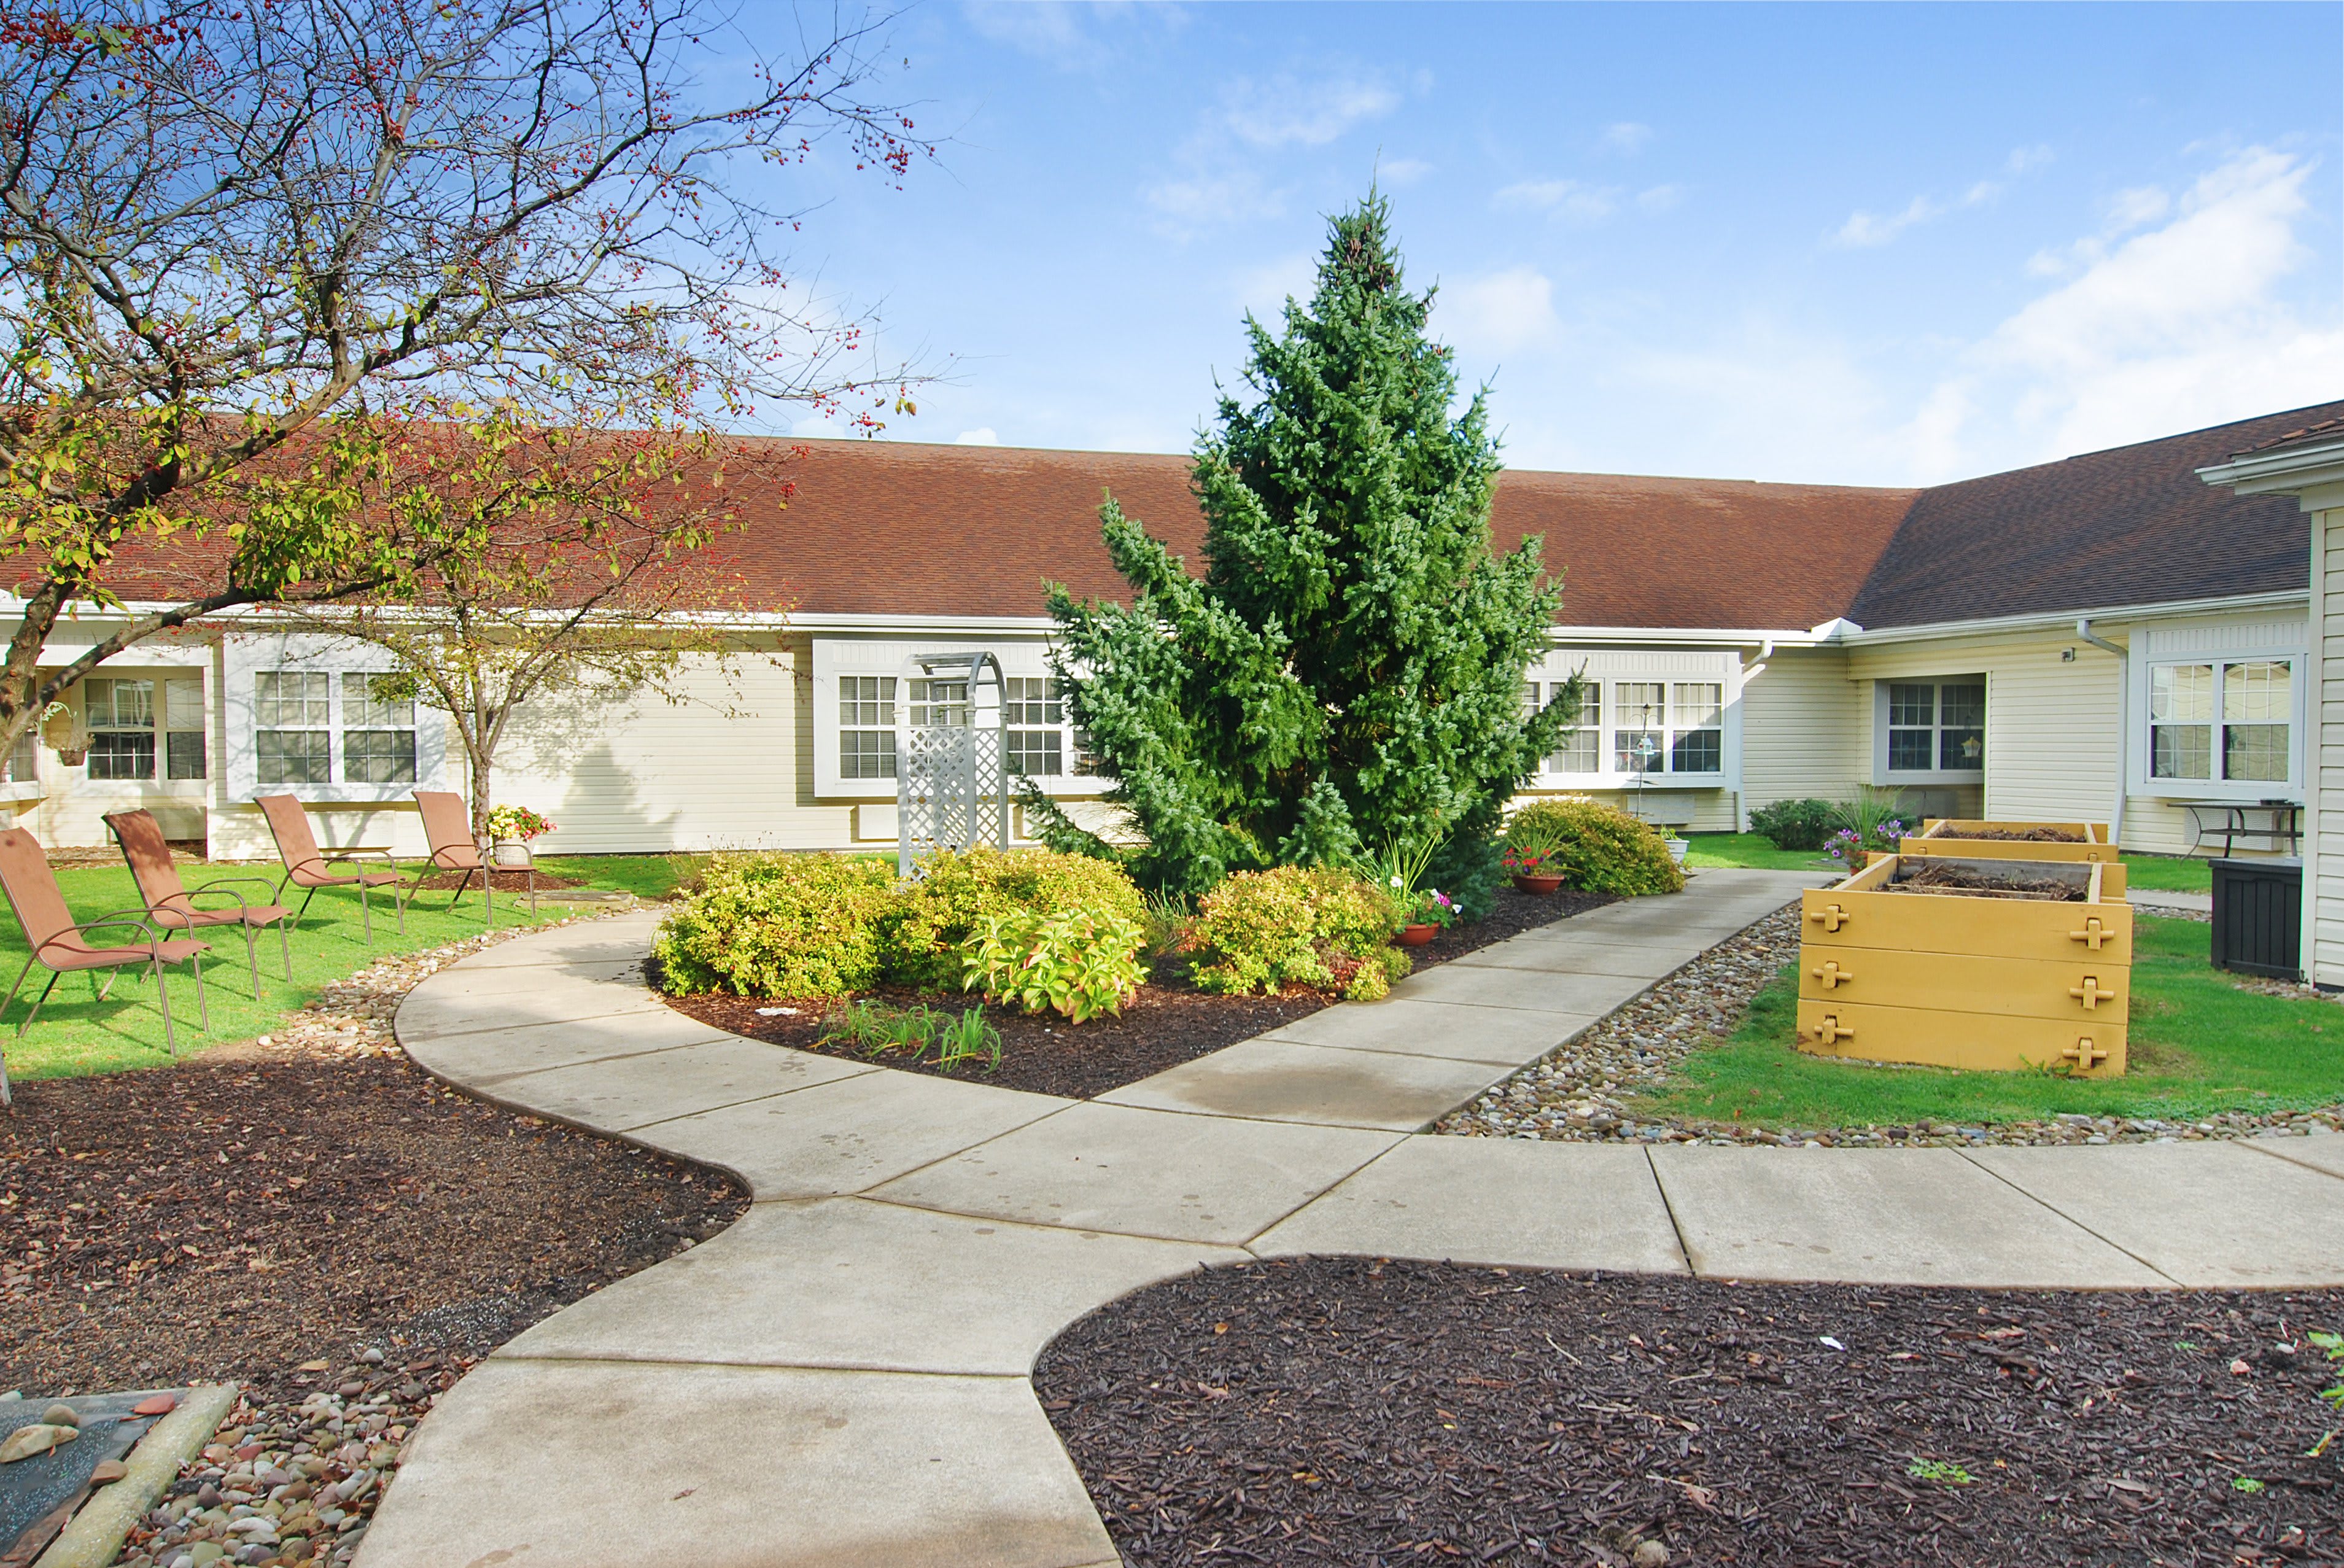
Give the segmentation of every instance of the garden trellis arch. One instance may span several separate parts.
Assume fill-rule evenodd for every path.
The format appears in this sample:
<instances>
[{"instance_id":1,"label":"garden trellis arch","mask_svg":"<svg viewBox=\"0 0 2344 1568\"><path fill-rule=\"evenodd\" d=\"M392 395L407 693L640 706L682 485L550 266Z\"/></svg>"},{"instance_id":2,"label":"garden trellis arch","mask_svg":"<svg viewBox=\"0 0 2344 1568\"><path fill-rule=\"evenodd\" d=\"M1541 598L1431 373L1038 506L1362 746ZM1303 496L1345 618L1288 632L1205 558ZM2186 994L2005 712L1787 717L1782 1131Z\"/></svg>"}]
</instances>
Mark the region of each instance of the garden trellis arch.
<instances>
[{"instance_id":1,"label":"garden trellis arch","mask_svg":"<svg viewBox=\"0 0 2344 1568\"><path fill-rule=\"evenodd\" d=\"M912 876L925 859L940 849L964 850L984 841L1005 850L1009 843L1005 759L1005 689L1000 663L990 652L911 654L902 664L895 722L899 875Z\"/></svg>"}]
</instances>

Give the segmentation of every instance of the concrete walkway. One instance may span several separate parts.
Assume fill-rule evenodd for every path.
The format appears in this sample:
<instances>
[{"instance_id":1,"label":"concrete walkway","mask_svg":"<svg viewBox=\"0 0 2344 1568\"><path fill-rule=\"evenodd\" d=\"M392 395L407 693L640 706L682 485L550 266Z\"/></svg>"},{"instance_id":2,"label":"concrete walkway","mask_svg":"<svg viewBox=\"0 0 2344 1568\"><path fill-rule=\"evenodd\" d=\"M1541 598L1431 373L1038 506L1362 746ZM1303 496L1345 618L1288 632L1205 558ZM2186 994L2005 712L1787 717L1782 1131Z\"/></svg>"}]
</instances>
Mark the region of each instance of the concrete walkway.
<instances>
[{"instance_id":1,"label":"concrete walkway","mask_svg":"<svg viewBox=\"0 0 2344 1568\"><path fill-rule=\"evenodd\" d=\"M642 984L652 914L517 938L424 982L398 1015L399 1039L424 1067L485 1098L737 1172L756 1201L723 1236L581 1300L517 1338L456 1386L421 1428L360 1552L360 1568L851 1565L1105 1568L1117 1554L1026 1381L1035 1356L1070 1320L1132 1290L1196 1267L1311 1251L1762 1279L1996 1286L2277 1286L2344 1283L2344 1137L2076 1148L1854 1150L1607 1146L1423 1137L1420 1129L1812 884L1795 874L1704 871L1682 895L1611 905L1409 978L1384 1003L1340 1006L1086 1103L823 1058L720 1033L671 1010Z\"/></svg>"}]
</instances>

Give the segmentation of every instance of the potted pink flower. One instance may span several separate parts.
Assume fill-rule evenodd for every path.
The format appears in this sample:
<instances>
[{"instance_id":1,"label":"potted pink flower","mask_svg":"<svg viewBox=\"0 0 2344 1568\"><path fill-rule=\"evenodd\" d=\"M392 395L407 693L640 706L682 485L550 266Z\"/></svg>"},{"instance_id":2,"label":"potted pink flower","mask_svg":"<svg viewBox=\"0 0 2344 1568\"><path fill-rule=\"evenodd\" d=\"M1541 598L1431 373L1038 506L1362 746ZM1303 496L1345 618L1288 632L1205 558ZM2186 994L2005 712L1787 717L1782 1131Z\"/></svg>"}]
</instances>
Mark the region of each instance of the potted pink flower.
<instances>
[{"instance_id":1,"label":"potted pink flower","mask_svg":"<svg viewBox=\"0 0 2344 1568\"><path fill-rule=\"evenodd\" d=\"M498 805L488 814L487 825L492 841L491 862L500 868L524 869L532 864L529 842L555 829L556 824L530 808L514 805Z\"/></svg>"}]
</instances>

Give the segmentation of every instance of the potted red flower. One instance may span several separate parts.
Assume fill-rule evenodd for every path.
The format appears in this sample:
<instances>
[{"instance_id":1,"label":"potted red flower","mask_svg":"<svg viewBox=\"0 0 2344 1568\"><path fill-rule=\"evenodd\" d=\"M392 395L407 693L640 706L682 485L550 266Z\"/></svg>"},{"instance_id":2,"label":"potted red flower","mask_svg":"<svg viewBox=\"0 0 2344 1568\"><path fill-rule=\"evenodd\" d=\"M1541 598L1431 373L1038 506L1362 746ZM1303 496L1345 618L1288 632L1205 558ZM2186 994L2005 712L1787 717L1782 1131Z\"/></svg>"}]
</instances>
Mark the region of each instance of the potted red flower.
<instances>
[{"instance_id":1,"label":"potted red flower","mask_svg":"<svg viewBox=\"0 0 2344 1568\"><path fill-rule=\"evenodd\" d=\"M1559 861L1564 845L1551 826L1533 819L1517 818L1508 828L1500 861L1517 890L1531 895L1551 895L1558 890L1564 877Z\"/></svg>"}]
</instances>

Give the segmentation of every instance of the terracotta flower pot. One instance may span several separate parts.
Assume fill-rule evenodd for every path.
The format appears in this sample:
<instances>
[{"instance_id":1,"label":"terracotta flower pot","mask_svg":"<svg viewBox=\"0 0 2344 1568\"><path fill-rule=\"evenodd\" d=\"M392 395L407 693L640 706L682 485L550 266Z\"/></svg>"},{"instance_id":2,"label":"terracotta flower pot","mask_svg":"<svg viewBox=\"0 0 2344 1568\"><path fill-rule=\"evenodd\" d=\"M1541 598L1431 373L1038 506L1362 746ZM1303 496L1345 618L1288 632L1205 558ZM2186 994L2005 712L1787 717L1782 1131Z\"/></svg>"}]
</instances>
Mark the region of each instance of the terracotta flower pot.
<instances>
[{"instance_id":1,"label":"terracotta flower pot","mask_svg":"<svg viewBox=\"0 0 2344 1568\"><path fill-rule=\"evenodd\" d=\"M1511 884L1519 891L1528 894L1541 895L1551 895L1559 889L1562 877L1559 875L1513 875Z\"/></svg>"},{"instance_id":2,"label":"terracotta flower pot","mask_svg":"<svg viewBox=\"0 0 2344 1568\"><path fill-rule=\"evenodd\" d=\"M1441 928L1433 924L1409 924L1402 926L1397 936L1398 944L1404 946L1420 946L1430 943Z\"/></svg>"}]
</instances>

